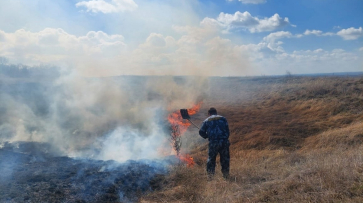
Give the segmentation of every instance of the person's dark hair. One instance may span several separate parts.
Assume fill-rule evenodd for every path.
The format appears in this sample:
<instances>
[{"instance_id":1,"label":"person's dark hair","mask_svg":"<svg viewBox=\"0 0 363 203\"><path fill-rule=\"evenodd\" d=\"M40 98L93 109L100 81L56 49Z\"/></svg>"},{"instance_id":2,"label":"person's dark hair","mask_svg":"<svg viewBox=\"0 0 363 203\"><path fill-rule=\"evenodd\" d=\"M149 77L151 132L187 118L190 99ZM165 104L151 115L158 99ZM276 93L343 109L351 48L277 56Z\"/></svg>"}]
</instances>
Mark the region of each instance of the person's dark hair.
<instances>
[{"instance_id":1,"label":"person's dark hair","mask_svg":"<svg viewBox=\"0 0 363 203\"><path fill-rule=\"evenodd\" d=\"M212 107L208 110L208 114L213 115L217 115L217 110L213 107Z\"/></svg>"}]
</instances>

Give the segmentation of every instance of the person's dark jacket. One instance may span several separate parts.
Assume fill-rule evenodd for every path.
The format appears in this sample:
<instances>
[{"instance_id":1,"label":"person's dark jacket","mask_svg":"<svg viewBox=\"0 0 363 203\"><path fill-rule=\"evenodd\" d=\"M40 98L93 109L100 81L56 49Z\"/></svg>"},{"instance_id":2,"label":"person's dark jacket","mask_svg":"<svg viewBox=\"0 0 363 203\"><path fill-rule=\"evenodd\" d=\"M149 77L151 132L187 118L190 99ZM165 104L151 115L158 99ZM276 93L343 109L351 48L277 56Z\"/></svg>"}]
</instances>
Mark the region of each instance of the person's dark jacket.
<instances>
[{"instance_id":1,"label":"person's dark jacket","mask_svg":"<svg viewBox=\"0 0 363 203\"><path fill-rule=\"evenodd\" d=\"M230 134L227 120L223 116L217 115L213 115L209 117L204 121L203 122L201 128L199 131L199 135L205 139L212 140L220 140L224 139L228 140Z\"/></svg>"}]
</instances>

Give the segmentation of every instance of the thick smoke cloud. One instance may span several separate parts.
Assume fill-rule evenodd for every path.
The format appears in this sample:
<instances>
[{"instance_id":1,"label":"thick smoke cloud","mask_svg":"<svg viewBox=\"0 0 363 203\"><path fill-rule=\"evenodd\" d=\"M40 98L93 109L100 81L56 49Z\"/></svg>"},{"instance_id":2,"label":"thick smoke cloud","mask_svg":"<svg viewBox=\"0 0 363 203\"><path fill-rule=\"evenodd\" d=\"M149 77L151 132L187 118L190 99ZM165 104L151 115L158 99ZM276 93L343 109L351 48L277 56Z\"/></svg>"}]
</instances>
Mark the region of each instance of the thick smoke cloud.
<instances>
[{"instance_id":1,"label":"thick smoke cloud","mask_svg":"<svg viewBox=\"0 0 363 203\"><path fill-rule=\"evenodd\" d=\"M33 32L21 29L11 33L0 30L0 40L3 46L0 46L0 57L6 57L12 63L19 63L31 66L37 66L40 64L50 64L69 69L73 69L83 76L90 77L99 77L123 75L192 75L215 76L241 75L250 74L248 69L249 63L246 53L239 49L232 41L220 37L218 29L210 25L203 25L202 27L184 26L174 26L173 29L177 36L165 35L158 33L150 33L148 37L141 43L133 46L127 43L122 35L115 34L111 35L101 31L90 31L85 35L77 36L69 33L62 29L47 28L38 32Z\"/></svg>"},{"instance_id":2,"label":"thick smoke cloud","mask_svg":"<svg viewBox=\"0 0 363 203\"><path fill-rule=\"evenodd\" d=\"M83 78L72 72L65 73L55 68L21 68L2 64L1 69L0 114L0 142L31 141L52 143L55 152L69 156L122 161L130 159L159 158L161 149L170 148L167 140L169 136L168 124L166 120L167 114L177 109L189 107L201 100L202 96L207 89L206 80L201 77L188 77L128 76L97 78Z\"/></svg>"}]
</instances>

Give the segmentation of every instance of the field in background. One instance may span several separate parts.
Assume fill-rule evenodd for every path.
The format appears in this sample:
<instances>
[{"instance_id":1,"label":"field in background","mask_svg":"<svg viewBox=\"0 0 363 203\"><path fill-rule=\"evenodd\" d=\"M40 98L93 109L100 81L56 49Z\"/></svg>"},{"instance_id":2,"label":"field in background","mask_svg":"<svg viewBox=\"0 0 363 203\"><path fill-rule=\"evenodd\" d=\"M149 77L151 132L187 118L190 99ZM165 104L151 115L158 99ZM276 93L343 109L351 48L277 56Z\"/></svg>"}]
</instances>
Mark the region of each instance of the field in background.
<instances>
[{"instance_id":1,"label":"field in background","mask_svg":"<svg viewBox=\"0 0 363 203\"><path fill-rule=\"evenodd\" d=\"M231 178L226 181L222 178L219 164L216 169L218 172L214 180L208 181L206 176L205 168L207 157L207 146L205 141L197 135L197 129L190 128L183 144L184 148L190 148L191 154L195 160L196 164L192 169L182 165L173 168L168 176L159 176L155 178L153 186L154 192L143 197L140 202L363 202L363 77L303 77L285 76L287 77L231 78L214 78L210 89L209 96L205 101L202 110L192 118L200 122L205 118L207 109L211 106L216 107L219 114L225 116L229 121L231 133Z\"/></svg>"}]
</instances>

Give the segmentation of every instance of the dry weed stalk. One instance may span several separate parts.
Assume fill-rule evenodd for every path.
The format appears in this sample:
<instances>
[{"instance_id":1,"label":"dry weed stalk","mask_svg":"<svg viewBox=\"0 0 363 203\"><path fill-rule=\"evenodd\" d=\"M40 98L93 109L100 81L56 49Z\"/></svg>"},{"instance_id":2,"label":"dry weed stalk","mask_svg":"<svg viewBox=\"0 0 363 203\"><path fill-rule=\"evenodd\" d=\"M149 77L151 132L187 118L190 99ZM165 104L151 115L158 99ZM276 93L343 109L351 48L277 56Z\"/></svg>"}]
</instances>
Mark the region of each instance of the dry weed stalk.
<instances>
[{"instance_id":1,"label":"dry weed stalk","mask_svg":"<svg viewBox=\"0 0 363 203\"><path fill-rule=\"evenodd\" d=\"M180 152L182 144L180 134L180 130L178 125L173 125L172 123L171 128L171 136L170 141L172 146L175 151L177 156L181 155L180 154Z\"/></svg>"}]
</instances>

